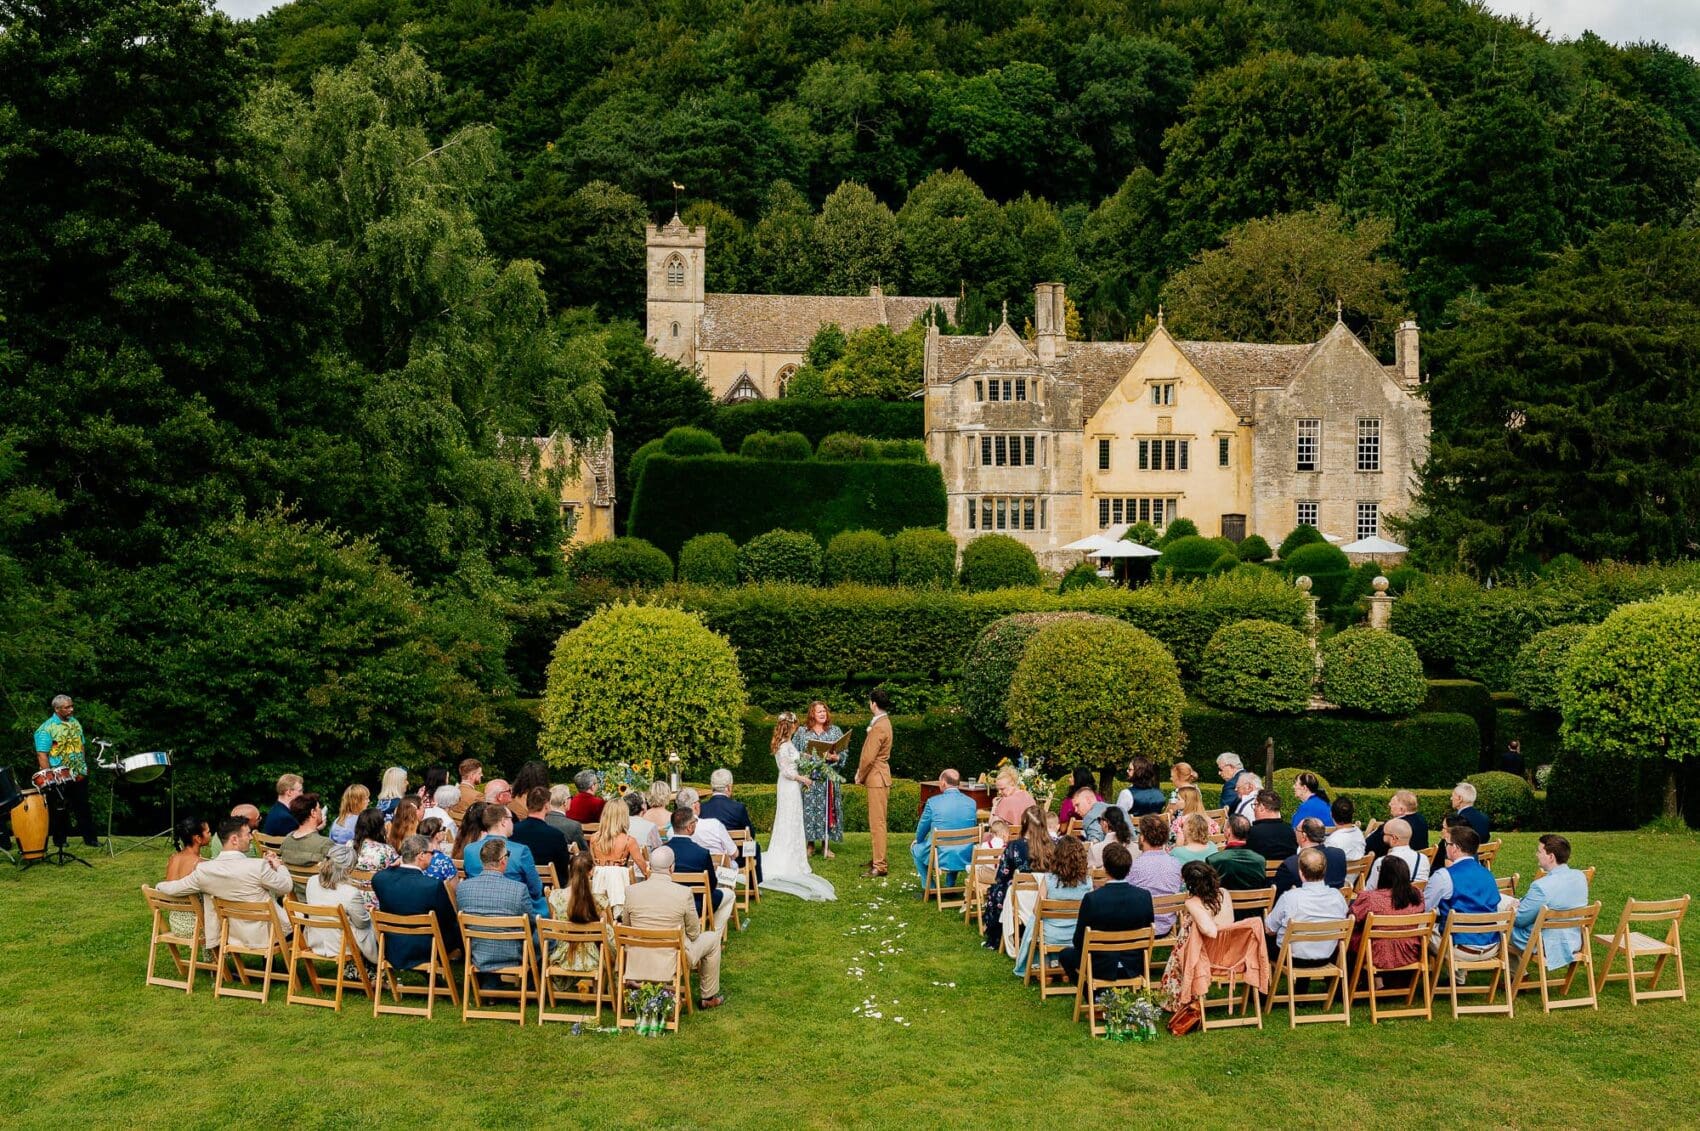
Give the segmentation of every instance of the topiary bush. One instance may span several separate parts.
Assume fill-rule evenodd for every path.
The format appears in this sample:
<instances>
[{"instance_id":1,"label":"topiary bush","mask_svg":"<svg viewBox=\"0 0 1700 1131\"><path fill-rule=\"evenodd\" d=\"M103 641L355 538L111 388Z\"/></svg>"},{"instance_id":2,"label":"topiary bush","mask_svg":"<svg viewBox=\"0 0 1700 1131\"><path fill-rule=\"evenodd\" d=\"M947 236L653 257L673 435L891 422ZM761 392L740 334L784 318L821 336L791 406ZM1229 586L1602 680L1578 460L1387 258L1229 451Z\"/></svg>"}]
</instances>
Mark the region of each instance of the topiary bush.
<instances>
[{"instance_id":1,"label":"topiary bush","mask_svg":"<svg viewBox=\"0 0 1700 1131\"><path fill-rule=\"evenodd\" d=\"M1593 626L1572 624L1546 629L1538 633L1519 649L1511 674L1511 689L1527 709L1558 713L1561 708L1561 684L1563 674L1575 646L1587 637Z\"/></svg>"},{"instance_id":2,"label":"topiary bush","mask_svg":"<svg viewBox=\"0 0 1700 1131\"><path fill-rule=\"evenodd\" d=\"M893 578L898 585L918 588L943 587L950 585L956 569L957 547L954 539L948 532L934 528L912 527L900 531L892 537L890 544L893 562Z\"/></svg>"},{"instance_id":3,"label":"topiary bush","mask_svg":"<svg viewBox=\"0 0 1700 1131\"><path fill-rule=\"evenodd\" d=\"M1030 639L1012 677L1006 704L1011 739L1029 757L1043 757L1054 767L1123 763L1134 754L1143 754L1161 764L1173 759L1181 743L1180 717L1184 701L1176 659L1154 637L1128 624L1093 619L1048 624Z\"/></svg>"},{"instance_id":4,"label":"topiary bush","mask_svg":"<svg viewBox=\"0 0 1700 1131\"><path fill-rule=\"evenodd\" d=\"M793 431L776 433L765 431L756 431L745 437L738 452L742 456L748 458L797 462L811 459L814 453L808 440L802 433Z\"/></svg>"},{"instance_id":5,"label":"topiary bush","mask_svg":"<svg viewBox=\"0 0 1700 1131\"><path fill-rule=\"evenodd\" d=\"M1301 576L1309 576L1313 582L1312 595L1318 599L1320 608L1326 612L1334 607L1339 600L1351 571L1349 559L1339 548L1325 542L1317 542L1300 547L1289 556L1283 555L1283 568L1289 577L1295 579Z\"/></svg>"},{"instance_id":6,"label":"topiary bush","mask_svg":"<svg viewBox=\"0 0 1700 1131\"><path fill-rule=\"evenodd\" d=\"M1192 520L1184 518L1177 518L1166 525L1156 544L1155 548L1164 549L1172 543L1182 538L1199 536L1199 531L1196 525Z\"/></svg>"},{"instance_id":7,"label":"topiary bush","mask_svg":"<svg viewBox=\"0 0 1700 1131\"><path fill-rule=\"evenodd\" d=\"M1169 540L1165 537L1162 555L1154 561L1152 568L1154 577L1182 580L1210 576L1222 552L1221 548L1211 540L1194 535Z\"/></svg>"},{"instance_id":8,"label":"topiary bush","mask_svg":"<svg viewBox=\"0 0 1700 1131\"><path fill-rule=\"evenodd\" d=\"M847 432L834 432L822 438L816 451L816 458L824 460L858 460L867 458L866 451L870 442L867 438Z\"/></svg>"},{"instance_id":9,"label":"topiary bush","mask_svg":"<svg viewBox=\"0 0 1700 1131\"><path fill-rule=\"evenodd\" d=\"M673 580L673 563L663 551L641 538L622 537L606 541L585 543L575 546L568 556L566 568L568 574L574 581L599 580L622 586L651 586L664 585Z\"/></svg>"},{"instance_id":10,"label":"topiary bush","mask_svg":"<svg viewBox=\"0 0 1700 1131\"><path fill-rule=\"evenodd\" d=\"M1090 562L1080 562L1065 572L1059 582L1058 593L1064 594L1078 590L1109 587L1110 581L1098 575L1097 568Z\"/></svg>"},{"instance_id":11,"label":"topiary bush","mask_svg":"<svg viewBox=\"0 0 1700 1131\"><path fill-rule=\"evenodd\" d=\"M957 689L959 701L971 725L988 739L1000 744L1008 744L1010 740L1007 722L1007 699L1012 678L1029 642L1043 627L1066 620L1109 620L1082 612L1019 613L999 619L986 626L976 638L963 661L962 674Z\"/></svg>"},{"instance_id":12,"label":"topiary bush","mask_svg":"<svg viewBox=\"0 0 1700 1131\"><path fill-rule=\"evenodd\" d=\"M1323 535L1316 527L1308 524L1297 525L1282 541L1277 551L1277 556L1284 561L1300 548L1307 545L1326 542Z\"/></svg>"},{"instance_id":13,"label":"topiary bush","mask_svg":"<svg viewBox=\"0 0 1700 1131\"><path fill-rule=\"evenodd\" d=\"M1345 710L1380 716L1401 716L1411 714L1423 703L1428 691L1419 658L1410 642L1389 632L1364 628L1345 630L1324 641L1321 695Z\"/></svg>"},{"instance_id":14,"label":"topiary bush","mask_svg":"<svg viewBox=\"0 0 1700 1131\"><path fill-rule=\"evenodd\" d=\"M1220 707L1270 714L1292 714L1306 711L1315 677L1314 653L1305 635L1294 628L1262 620L1246 620L1223 626L1214 633L1206 647L1199 673L1199 690L1208 701Z\"/></svg>"},{"instance_id":15,"label":"topiary bush","mask_svg":"<svg viewBox=\"0 0 1700 1131\"><path fill-rule=\"evenodd\" d=\"M560 638L549 668L543 706L539 750L550 765L563 770L588 767L607 769L618 763L663 758L668 750L677 751L688 770L740 764L745 687L732 646L690 613L667 608L621 604L605 608Z\"/></svg>"},{"instance_id":16,"label":"topiary bush","mask_svg":"<svg viewBox=\"0 0 1700 1131\"><path fill-rule=\"evenodd\" d=\"M1466 780L1477 787L1476 807L1487 814L1496 832L1526 826L1537 807L1533 789L1525 779L1509 773L1493 771L1470 775Z\"/></svg>"},{"instance_id":17,"label":"topiary bush","mask_svg":"<svg viewBox=\"0 0 1700 1131\"><path fill-rule=\"evenodd\" d=\"M1334 786L1322 774L1304 767L1283 767L1276 770L1270 782L1265 784L1280 797L1283 810L1289 818L1297 803L1293 791L1294 784L1301 773L1309 772L1316 774L1321 787L1332 799Z\"/></svg>"},{"instance_id":18,"label":"topiary bush","mask_svg":"<svg viewBox=\"0 0 1700 1131\"><path fill-rule=\"evenodd\" d=\"M728 586L736 584L738 579L738 547L728 535L717 531L695 536L685 543L680 550L677 570L680 581L713 586Z\"/></svg>"},{"instance_id":19,"label":"topiary bush","mask_svg":"<svg viewBox=\"0 0 1700 1131\"><path fill-rule=\"evenodd\" d=\"M1005 534L984 534L972 540L963 548L960 578L961 585L972 591L979 591L1022 586L1037 586L1040 580L1040 571L1033 551L1019 540Z\"/></svg>"},{"instance_id":20,"label":"topiary bush","mask_svg":"<svg viewBox=\"0 0 1700 1131\"><path fill-rule=\"evenodd\" d=\"M741 581L750 583L785 582L806 585L819 585L823 566L823 553L820 545L811 535L785 530L773 530L752 539L740 548L738 556L738 576Z\"/></svg>"},{"instance_id":21,"label":"topiary bush","mask_svg":"<svg viewBox=\"0 0 1700 1131\"><path fill-rule=\"evenodd\" d=\"M1132 524L1124 534L1122 540L1129 541L1152 548L1156 548L1160 537L1159 533L1150 522L1143 521Z\"/></svg>"},{"instance_id":22,"label":"topiary bush","mask_svg":"<svg viewBox=\"0 0 1700 1131\"><path fill-rule=\"evenodd\" d=\"M870 585L888 585L892 579L892 550L886 537L876 531L861 530L844 532L834 536L827 545L824 561L824 578L830 584L852 582Z\"/></svg>"},{"instance_id":23,"label":"topiary bush","mask_svg":"<svg viewBox=\"0 0 1700 1131\"><path fill-rule=\"evenodd\" d=\"M1269 560L1272 555L1272 551L1268 543L1263 537L1254 534L1248 536L1238 544L1238 556L1244 562L1259 563Z\"/></svg>"},{"instance_id":24,"label":"topiary bush","mask_svg":"<svg viewBox=\"0 0 1700 1131\"><path fill-rule=\"evenodd\" d=\"M661 438L662 451L675 456L689 456L719 454L724 451L721 440L713 432L700 428L685 426L672 429Z\"/></svg>"}]
</instances>

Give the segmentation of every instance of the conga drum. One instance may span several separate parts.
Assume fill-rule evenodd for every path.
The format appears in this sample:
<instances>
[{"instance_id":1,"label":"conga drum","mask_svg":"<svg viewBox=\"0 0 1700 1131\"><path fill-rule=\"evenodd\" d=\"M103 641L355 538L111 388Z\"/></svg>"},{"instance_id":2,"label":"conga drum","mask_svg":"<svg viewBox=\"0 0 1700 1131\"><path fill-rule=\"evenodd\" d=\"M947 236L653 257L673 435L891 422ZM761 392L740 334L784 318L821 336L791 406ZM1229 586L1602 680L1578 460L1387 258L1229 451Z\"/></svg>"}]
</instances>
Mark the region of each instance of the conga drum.
<instances>
[{"instance_id":1,"label":"conga drum","mask_svg":"<svg viewBox=\"0 0 1700 1131\"><path fill-rule=\"evenodd\" d=\"M13 837L17 840L24 860L33 861L45 859L49 830L49 812L44 798L38 790L24 790L22 802L12 810L10 819Z\"/></svg>"}]
</instances>

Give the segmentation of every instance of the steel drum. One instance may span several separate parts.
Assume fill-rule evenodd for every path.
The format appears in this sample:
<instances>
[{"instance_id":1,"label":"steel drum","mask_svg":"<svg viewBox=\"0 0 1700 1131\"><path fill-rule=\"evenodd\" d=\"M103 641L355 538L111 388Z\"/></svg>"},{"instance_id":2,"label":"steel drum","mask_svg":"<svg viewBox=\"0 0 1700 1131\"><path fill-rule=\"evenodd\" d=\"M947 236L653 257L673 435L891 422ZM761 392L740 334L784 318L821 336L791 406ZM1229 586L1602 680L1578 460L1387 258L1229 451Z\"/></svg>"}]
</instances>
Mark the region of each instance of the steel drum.
<instances>
[{"instance_id":1,"label":"steel drum","mask_svg":"<svg viewBox=\"0 0 1700 1131\"><path fill-rule=\"evenodd\" d=\"M116 763L116 770L129 782L140 783L151 781L162 775L171 764L170 751L153 751L121 758Z\"/></svg>"},{"instance_id":2,"label":"steel drum","mask_svg":"<svg viewBox=\"0 0 1700 1131\"><path fill-rule=\"evenodd\" d=\"M37 790L45 790L51 787L58 788L70 784L76 780L76 776L70 768L61 766L44 768L35 771L32 775L32 782Z\"/></svg>"},{"instance_id":3,"label":"steel drum","mask_svg":"<svg viewBox=\"0 0 1700 1131\"><path fill-rule=\"evenodd\" d=\"M10 817L12 833L19 845L24 859L29 861L40 860L45 857L49 831L49 814L44 798L39 791L31 790L23 792L21 803L12 810Z\"/></svg>"}]
</instances>

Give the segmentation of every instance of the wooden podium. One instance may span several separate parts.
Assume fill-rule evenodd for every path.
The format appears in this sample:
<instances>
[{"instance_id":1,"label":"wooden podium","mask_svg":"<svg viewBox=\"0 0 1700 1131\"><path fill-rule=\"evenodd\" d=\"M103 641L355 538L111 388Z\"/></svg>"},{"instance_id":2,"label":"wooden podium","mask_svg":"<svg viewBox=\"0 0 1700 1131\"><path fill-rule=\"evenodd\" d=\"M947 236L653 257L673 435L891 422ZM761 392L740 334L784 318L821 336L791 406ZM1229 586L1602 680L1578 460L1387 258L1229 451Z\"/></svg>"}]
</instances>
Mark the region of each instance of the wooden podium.
<instances>
[{"instance_id":1,"label":"wooden podium","mask_svg":"<svg viewBox=\"0 0 1700 1131\"><path fill-rule=\"evenodd\" d=\"M991 787L965 782L958 786L959 790L974 801L978 810L990 810L992 802ZM920 782L920 809L923 811L928 800L943 790L938 780Z\"/></svg>"}]
</instances>

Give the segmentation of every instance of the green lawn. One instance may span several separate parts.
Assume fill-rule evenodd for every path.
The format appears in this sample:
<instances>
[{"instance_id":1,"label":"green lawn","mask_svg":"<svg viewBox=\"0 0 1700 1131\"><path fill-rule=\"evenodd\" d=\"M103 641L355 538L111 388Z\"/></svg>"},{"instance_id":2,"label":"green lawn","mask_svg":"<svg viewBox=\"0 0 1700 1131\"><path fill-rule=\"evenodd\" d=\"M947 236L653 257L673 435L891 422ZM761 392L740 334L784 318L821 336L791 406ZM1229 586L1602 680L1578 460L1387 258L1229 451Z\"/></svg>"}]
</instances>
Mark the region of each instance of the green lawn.
<instances>
[{"instance_id":1,"label":"green lawn","mask_svg":"<svg viewBox=\"0 0 1700 1131\"><path fill-rule=\"evenodd\" d=\"M1129 1047L1089 1041L1061 998L1043 1004L955 917L916 902L907 875L878 883L857 878L867 839L859 836L826 869L842 898L826 906L771 895L728 951L723 980L729 1004L658 1040L460 1020L445 1009L434 1021L370 1016L356 1001L341 1015L301 1007L212 999L204 981L193 996L141 985L148 921L137 887L163 871L164 850L153 846L84 871L0 867L0 1019L10 1052L0 1063L0 1126L61 1128L85 1121L104 1126L352 1126L402 1122L460 1127L547 1123L571 1126L979 1126L1047 1118L1084 1126L1110 1119L1206 1126L1255 1122L1480 1126L1580 1125L1607 1114L1634 1127L1690 1125L1700 1055L1700 981L1689 1002L1629 1007L1621 984L1607 991L1600 1012L1521 1010L1518 1017L1352 1025L1229 1031ZM1576 864L1594 866L1609 928L1628 894L1662 898L1697 888L1699 836L1614 833L1576 835ZM1498 870L1533 873L1533 837L1508 836ZM1693 917L1685 931L1690 978L1700 972L1700 926ZM908 858L899 837L893 863Z\"/></svg>"}]
</instances>

